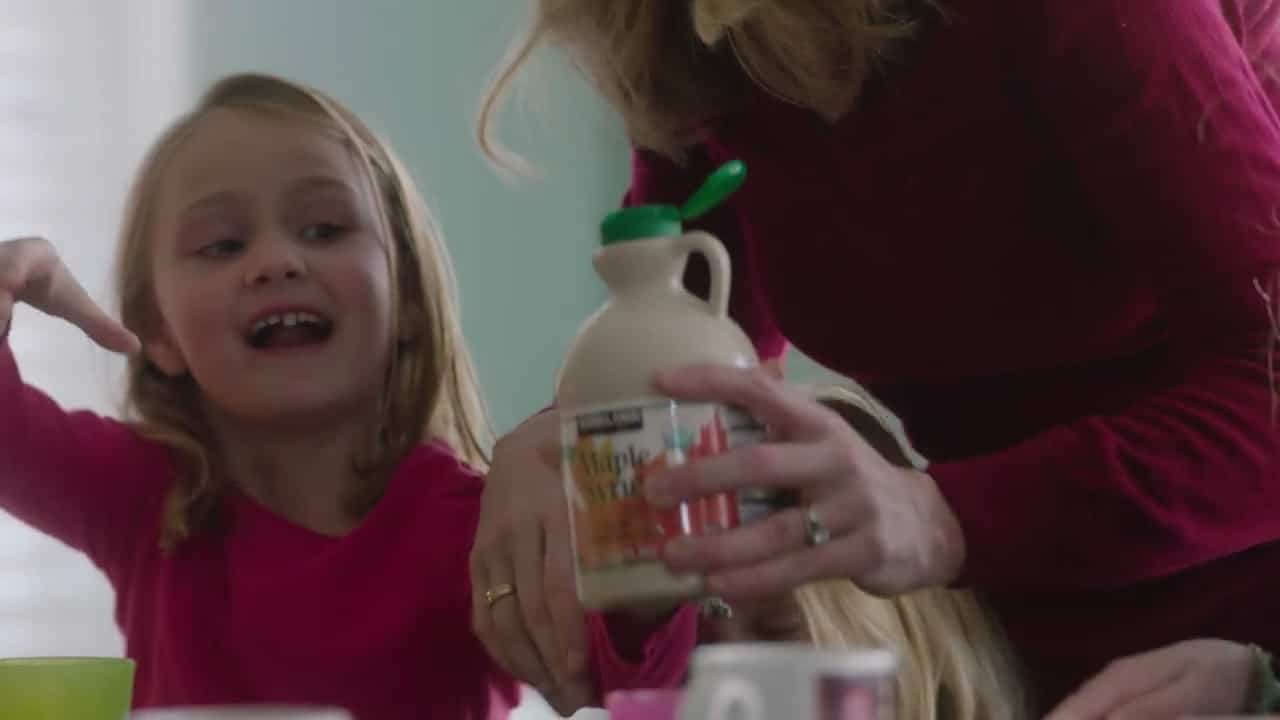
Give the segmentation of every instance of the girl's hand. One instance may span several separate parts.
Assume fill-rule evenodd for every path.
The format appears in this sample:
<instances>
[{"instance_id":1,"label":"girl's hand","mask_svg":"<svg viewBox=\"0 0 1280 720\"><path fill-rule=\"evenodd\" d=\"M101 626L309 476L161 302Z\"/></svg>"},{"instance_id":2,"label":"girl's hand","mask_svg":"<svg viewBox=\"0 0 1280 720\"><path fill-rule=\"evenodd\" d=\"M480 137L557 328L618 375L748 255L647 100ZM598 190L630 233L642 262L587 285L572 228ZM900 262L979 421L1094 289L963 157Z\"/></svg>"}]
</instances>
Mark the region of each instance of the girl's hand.
<instances>
[{"instance_id":1,"label":"girl's hand","mask_svg":"<svg viewBox=\"0 0 1280 720\"><path fill-rule=\"evenodd\" d=\"M665 545L664 560L672 571L707 575L710 593L730 600L776 596L818 579L848 578L870 593L890 595L951 582L964 566L964 541L959 523L928 474L894 466L865 442L839 415L763 371L718 366L696 366L662 374L657 382L661 392L679 399L725 403L742 408L767 425L776 440L739 449L668 470L646 481L646 495L654 504L667 505L707 495L750 488L767 488L794 491L801 502L752 524L714 536L678 539ZM818 537L823 529L830 534L824 542Z\"/></svg>"},{"instance_id":2,"label":"girl's hand","mask_svg":"<svg viewBox=\"0 0 1280 720\"><path fill-rule=\"evenodd\" d=\"M135 353L141 348L136 336L98 307L66 268L49 242L40 238L21 238L0 242L0 333L8 329L15 303L25 303L50 315L65 319L78 327L97 343L108 350L124 353Z\"/></svg>"},{"instance_id":3,"label":"girl's hand","mask_svg":"<svg viewBox=\"0 0 1280 720\"><path fill-rule=\"evenodd\" d=\"M1163 720L1177 717L1227 715L1246 711L1253 682L1255 666L1253 651L1245 646L1221 640L1199 639L1180 643L1146 653L1115 661L1063 702L1048 716L1047 720L1097 720L1115 718L1130 720Z\"/></svg>"}]
</instances>

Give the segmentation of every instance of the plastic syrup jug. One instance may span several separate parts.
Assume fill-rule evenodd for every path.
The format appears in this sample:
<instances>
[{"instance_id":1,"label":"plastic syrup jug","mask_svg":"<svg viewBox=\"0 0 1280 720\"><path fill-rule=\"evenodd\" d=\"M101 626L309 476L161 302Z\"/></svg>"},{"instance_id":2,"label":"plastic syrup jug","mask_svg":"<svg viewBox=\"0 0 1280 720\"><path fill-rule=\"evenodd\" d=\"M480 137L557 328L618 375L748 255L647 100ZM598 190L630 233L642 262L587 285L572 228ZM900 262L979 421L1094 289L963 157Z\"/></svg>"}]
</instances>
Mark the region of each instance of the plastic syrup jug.
<instances>
[{"instance_id":1,"label":"plastic syrup jug","mask_svg":"<svg viewBox=\"0 0 1280 720\"><path fill-rule=\"evenodd\" d=\"M613 212L602 224L602 245L593 255L593 266L610 291L608 302L587 319L567 353L556 384L556 401L561 420L562 468L571 519L578 594L583 606L599 610L623 607L655 607L701 596L704 578L670 574L659 560L660 545L671 537L711 533L738 526L751 511L740 497L725 495L704 498L661 511L648 505L643 494L645 478L663 469L761 440L762 428L744 412L724 405L678 401L656 394L654 376L661 370L692 364L716 363L746 368L759 364L751 341L727 314L731 279L730 257L722 244L710 233L683 230L683 221L700 216L722 202L745 181L745 167L737 160L718 169L683 207L646 205ZM703 254L710 266L710 296L705 301L684 289L683 275L691 253Z\"/></svg>"}]
</instances>

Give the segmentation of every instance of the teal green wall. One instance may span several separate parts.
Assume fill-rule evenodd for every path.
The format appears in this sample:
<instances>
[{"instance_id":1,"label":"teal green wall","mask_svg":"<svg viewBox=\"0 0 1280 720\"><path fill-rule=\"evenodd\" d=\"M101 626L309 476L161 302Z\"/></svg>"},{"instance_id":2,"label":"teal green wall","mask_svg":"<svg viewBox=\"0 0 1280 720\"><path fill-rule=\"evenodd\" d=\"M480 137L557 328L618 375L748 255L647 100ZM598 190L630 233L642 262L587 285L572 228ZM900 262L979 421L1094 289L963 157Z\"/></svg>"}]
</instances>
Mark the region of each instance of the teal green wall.
<instances>
[{"instance_id":1,"label":"teal green wall","mask_svg":"<svg viewBox=\"0 0 1280 720\"><path fill-rule=\"evenodd\" d=\"M269 71L310 83L342 99L391 140L423 188L442 225L454 259L461 288L464 324L498 428L506 429L548 402L559 358L583 317L604 297L589 264L598 220L617 202L626 185L626 146L615 124L577 77L555 62L542 61L524 91L528 106L512 105L509 139L535 162L542 176L514 186L502 180L481 158L473 140L472 126L485 81L523 20L521 0L193 0L189 3L190 71L192 97L221 74L243 70Z\"/></svg>"},{"instance_id":2,"label":"teal green wall","mask_svg":"<svg viewBox=\"0 0 1280 720\"><path fill-rule=\"evenodd\" d=\"M486 80L524 19L523 0L188 0L190 43L189 72L192 96L223 73L245 70L269 71L308 82L342 99L391 140L416 177L439 218L452 251L461 288L465 327L498 430L505 430L548 402L559 358L583 317L603 299L603 290L589 265L599 219L618 202L627 180L627 146L617 124L580 79L551 57L539 61L522 94L529 102L513 104L504 135L536 164L542 176L513 185L503 181L482 159L473 140L473 122ZM806 359L794 353L789 364L792 377L810 381L823 373Z\"/></svg>"}]
</instances>

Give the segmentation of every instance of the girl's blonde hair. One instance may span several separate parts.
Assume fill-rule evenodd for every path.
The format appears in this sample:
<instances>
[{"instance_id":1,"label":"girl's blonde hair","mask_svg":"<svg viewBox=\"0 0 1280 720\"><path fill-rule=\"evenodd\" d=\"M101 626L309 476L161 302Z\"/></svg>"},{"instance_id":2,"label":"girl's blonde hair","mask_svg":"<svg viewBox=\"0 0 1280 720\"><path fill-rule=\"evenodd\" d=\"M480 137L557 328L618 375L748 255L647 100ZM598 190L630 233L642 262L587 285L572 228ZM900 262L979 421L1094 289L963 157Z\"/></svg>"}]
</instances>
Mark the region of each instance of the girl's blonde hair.
<instances>
[{"instance_id":1,"label":"girl's blonde hair","mask_svg":"<svg viewBox=\"0 0 1280 720\"><path fill-rule=\"evenodd\" d=\"M239 74L222 79L207 91L193 111L178 120L152 147L139 170L126 209L115 267L122 321L144 339L158 322L152 267L152 247L157 195L171 161L203 117L217 109L231 109L305 121L342 142L357 160L372 188L393 282L393 331L398 343L391 351L378 427L371 428L365 451L352 462L363 483L349 499L352 513L363 514L380 498L388 474L413 447L427 439L445 442L463 459L483 470L491 435L476 375L460 326L452 266L440 232L404 166L385 143L349 109L323 93L288 80L261 74ZM169 377L141 356L131 359L127 372L126 411L143 434L171 449L178 472L166 503L161 542L167 549L220 523L220 505L228 487L197 385L189 376Z\"/></svg>"},{"instance_id":2,"label":"girl's blonde hair","mask_svg":"<svg viewBox=\"0 0 1280 720\"><path fill-rule=\"evenodd\" d=\"M796 590L795 596L814 644L824 649L883 647L893 650L901 661L896 679L897 717L927 720L1022 720L1032 717L1019 670L1008 641L992 616L972 592L931 589L889 599L878 598L861 591L849 580L814 583Z\"/></svg>"},{"instance_id":3,"label":"girl's blonde hair","mask_svg":"<svg viewBox=\"0 0 1280 720\"><path fill-rule=\"evenodd\" d=\"M825 649L884 647L894 650L902 662L896 679L899 717L927 720L1021 720L1032 715L1018 663L999 624L973 592L933 588L889 599L872 596L845 579L809 584L796 591L795 596L814 644ZM924 469L928 463L911 448L896 417L860 388L824 387L815 392L820 402L838 412L878 451L897 466Z\"/></svg>"},{"instance_id":4,"label":"girl's blonde hair","mask_svg":"<svg viewBox=\"0 0 1280 720\"><path fill-rule=\"evenodd\" d=\"M535 50L546 44L563 48L620 115L633 143L679 157L682 150L697 141L697 127L742 108L756 89L811 110L832 122L852 109L875 68L890 54L895 42L909 35L920 12L935 0L561 0L535 0L534 16L526 34L509 50L483 102L478 130L480 145L489 158L508 167L520 165L520 159L505 150L494 138L494 117L508 88Z\"/></svg>"}]
</instances>

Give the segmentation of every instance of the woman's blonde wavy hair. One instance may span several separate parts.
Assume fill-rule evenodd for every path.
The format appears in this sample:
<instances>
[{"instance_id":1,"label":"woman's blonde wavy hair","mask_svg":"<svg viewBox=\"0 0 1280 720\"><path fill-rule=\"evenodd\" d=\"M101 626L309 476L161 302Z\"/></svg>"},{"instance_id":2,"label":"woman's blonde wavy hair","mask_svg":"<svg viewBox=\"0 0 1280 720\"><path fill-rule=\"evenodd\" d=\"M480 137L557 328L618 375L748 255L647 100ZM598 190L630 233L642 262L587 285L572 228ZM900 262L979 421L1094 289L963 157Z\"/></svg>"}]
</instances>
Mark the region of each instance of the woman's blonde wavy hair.
<instances>
[{"instance_id":1,"label":"woman's blonde wavy hair","mask_svg":"<svg viewBox=\"0 0 1280 720\"><path fill-rule=\"evenodd\" d=\"M494 118L511 83L535 51L546 44L562 48L620 114L632 142L679 158L683 149L698 141L698 127L741 108L755 88L812 111L832 122L852 109L875 68L890 54L896 42L910 35L923 8L932 7L934 0L535 0L534 16L526 35L514 44L498 70L481 109L477 136L486 155L504 167L521 166L520 159L503 148L494 136Z\"/></svg>"},{"instance_id":2,"label":"woman's blonde wavy hair","mask_svg":"<svg viewBox=\"0 0 1280 720\"><path fill-rule=\"evenodd\" d=\"M895 650L901 662L896 682L898 701L897 717L925 720L1022 720L1033 717L1022 674L1007 638L994 617L973 592L935 588L887 599L864 593L849 580L817 582L797 589L795 596L814 644L825 649L883 647ZM838 412L878 451L897 466L925 469L927 462L910 447L898 419L860 388L822 387L815 392L820 402Z\"/></svg>"},{"instance_id":3,"label":"woman's blonde wavy hair","mask_svg":"<svg viewBox=\"0 0 1280 720\"><path fill-rule=\"evenodd\" d=\"M427 439L447 443L460 457L483 470L492 436L474 370L460 327L452 265L439 230L404 166L385 143L349 109L320 91L280 78L261 74L238 74L214 83L190 113L181 118L158 139L142 163L127 204L115 267L122 321L144 339L158 317L152 271L152 245L158 193L172 159L205 115L220 108L307 121L344 144L364 171L374 195L393 284L394 337L408 337L392 349L383 392L381 422L370 431L366 449L352 462L363 483L349 499L351 513L363 515L381 496L388 474L413 447ZM165 506L161 543L167 550L221 523L221 502L228 489L198 388L190 376L169 377L141 356L131 359L127 372L126 412L141 433L170 449L178 472Z\"/></svg>"}]
</instances>

